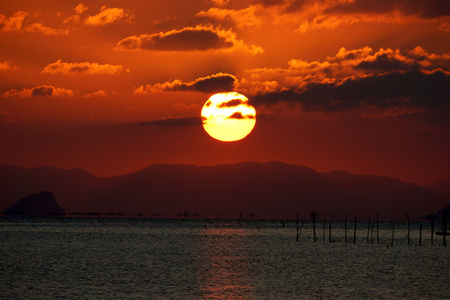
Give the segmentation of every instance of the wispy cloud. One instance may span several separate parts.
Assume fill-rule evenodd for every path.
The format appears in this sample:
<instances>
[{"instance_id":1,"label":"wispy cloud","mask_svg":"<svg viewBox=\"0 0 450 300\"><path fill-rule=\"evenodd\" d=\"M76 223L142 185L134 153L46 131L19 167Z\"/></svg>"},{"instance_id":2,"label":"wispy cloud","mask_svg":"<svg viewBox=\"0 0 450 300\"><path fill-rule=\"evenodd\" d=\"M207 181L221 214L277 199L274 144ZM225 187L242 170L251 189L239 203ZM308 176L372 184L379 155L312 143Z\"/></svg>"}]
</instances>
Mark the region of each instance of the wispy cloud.
<instances>
[{"instance_id":1,"label":"wispy cloud","mask_svg":"<svg viewBox=\"0 0 450 300\"><path fill-rule=\"evenodd\" d=\"M189 116L185 117L171 117L155 119L147 120L143 120L137 123L134 123L134 125L157 126L197 126L202 124L202 120L201 117L197 116Z\"/></svg>"},{"instance_id":2,"label":"wispy cloud","mask_svg":"<svg viewBox=\"0 0 450 300\"><path fill-rule=\"evenodd\" d=\"M23 11L20 11L15 13L10 17L9 18L4 15L0 14L0 30L3 32L10 32L19 31L22 29L22 25L27 15L27 13Z\"/></svg>"},{"instance_id":3,"label":"wispy cloud","mask_svg":"<svg viewBox=\"0 0 450 300\"><path fill-rule=\"evenodd\" d=\"M197 13L196 17L205 19L210 20L216 20L221 22L222 24L231 21L235 25L239 27L258 27L265 23L265 18L261 16L262 10L258 7L253 5L239 10L232 9L212 7L208 10Z\"/></svg>"},{"instance_id":4,"label":"wispy cloud","mask_svg":"<svg viewBox=\"0 0 450 300\"><path fill-rule=\"evenodd\" d=\"M49 74L75 75L81 74L96 75L112 75L121 73L123 70L123 65L115 65L84 62L75 63L63 62L59 60L46 66L42 72L42 73Z\"/></svg>"},{"instance_id":5,"label":"wispy cloud","mask_svg":"<svg viewBox=\"0 0 450 300\"><path fill-rule=\"evenodd\" d=\"M85 4L81 3L74 8L74 9L77 14L81 14L86 11L88 10L88 8Z\"/></svg>"},{"instance_id":6,"label":"wispy cloud","mask_svg":"<svg viewBox=\"0 0 450 300\"><path fill-rule=\"evenodd\" d=\"M109 94L101 89L93 92L85 93L81 93L75 89L69 89L61 87L56 87L52 85L42 85L29 88L23 88L22 90L12 89L6 91L2 93L0 93L0 97L5 98L47 98L49 97L56 98L104 98L115 94L115 92Z\"/></svg>"},{"instance_id":7,"label":"wispy cloud","mask_svg":"<svg viewBox=\"0 0 450 300\"><path fill-rule=\"evenodd\" d=\"M66 29L57 29L49 27L43 24L38 22L34 22L34 23L29 20L25 22L29 14L23 11L20 11L15 13L9 18L1 14L0 15L0 31L5 32L25 32L40 33L46 35L65 35L70 32Z\"/></svg>"},{"instance_id":8,"label":"wispy cloud","mask_svg":"<svg viewBox=\"0 0 450 300\"><path fill-rule=\"evenodd\" d=\"M102 6L98 12L97 8L97 13L93 14L88 14L92 7L88 7L87 5L81 3L74 8L76 14L69 17L64 20L64 23L82 23L86 25L93 26L103 26L122 21L126 23L132 23L134 18L134 13L130 10L118 7L112 7Z\"/></svg>"},{"instance_id":9,"label":"wispy cloud","mask_svg":"<svg viewBox=\"0 0 450 300\"><path fill-rule=\"evenodd\" d=\"M8 61L3 61L5 62L0 62L0 72L5 72L12 71L17 69L16 67L12 67L9 63Z\"/></svg>"},{"instance_id":10,"label":"wispy cloud","mask_svg":"<svg viewBox=\"0 0 450 300\"><path fill-rule=\"evenodd\" d=\"M222 7L228 5L229 1L230 0L210 0L208 1L212 3L211 4L215 6Z\"/></svg>"},{"instance_id":11,"label":"wispy cloud","mask_svg":"<svg viewBox=\"0 0 450 300\"><path fill-rule=\"evenodd\" d=\"M113 23L120 20L124 20L129 21L130 17L128 13L127 14L123 8L107 8L104 6L98 14L91 16L87 17L84 22L84 24L94 26L102 26Z\"/></svg>"},{"instance_id":12,"label":"wispy cloud","mask_svg":"<svg viewBox=\"0 0 450 300\"><path fill-rule=\"evenodd\" d=\"M5 98L22 98L43 97L72 97L77 95L80 93L76 90L73 90L59 87L55 87L51 85L43 85L30 88L25 88L21 90L12 89L5 92L1 95Z\"/></svg>"},{"instance_id":13,"label":"wispy cloud","mask_svg":"<svg viewBox=\"0 0 450 300\"><path fill-rule=\"evenodd\" d=\"M48 36L55 35L67 35L69 32L69 30L65 29L56 29L46 26L41 23L34 23L24 28L24 31L30 32L41 33L45 35L50 35Z\"/></svg>"},{"instance_id":14,"label":"wispy cloud","mask_svg":"<svg viewBox=\"0 0 450 300\"><path fill-rule=\"evenodd\" d=\"M98 90L98 91L82 95L82 98L93 98L98 97L103 98L108 96L108 94L103 90Z\"/></svg>"},{"instance_id":15,"label":"wispy cloud","mask_svg":"<svg viewBox=\"0 0 450 300\"><path fill-rule=\"evenodd\" d=\"M437 29L439 31L447 33L450 33L450 22L445 22L441 24Z\"/></svg>"}]
</instances>

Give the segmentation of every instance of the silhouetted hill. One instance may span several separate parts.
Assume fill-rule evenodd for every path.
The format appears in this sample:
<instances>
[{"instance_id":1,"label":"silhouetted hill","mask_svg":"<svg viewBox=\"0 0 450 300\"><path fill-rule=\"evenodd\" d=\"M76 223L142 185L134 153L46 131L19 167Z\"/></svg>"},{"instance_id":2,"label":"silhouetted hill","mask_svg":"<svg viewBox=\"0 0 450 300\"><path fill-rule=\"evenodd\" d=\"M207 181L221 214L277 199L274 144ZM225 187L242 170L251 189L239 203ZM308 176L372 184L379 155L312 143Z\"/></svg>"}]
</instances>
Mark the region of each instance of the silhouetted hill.
<instances>
[{"instance_id":1,"label":"silhouetted hill","mask_svg":"<svg viewBox=\"0 0 450 300\"><path fill-rule=\"evenodd\" d=\"M244 218L254 212L258 218L293 218L297 210L305 220L313 209L320 214L335 215L342 219L346 212L350 217L357 213L360 220L365 219L379 211L380 219L404 219L407 212L413 219L425 215L432 210L436 211L448 203L444 197L426 188L381 176L368 176L354 175L340 170L321 174L307 167L274 162L264 163L248 162L235 164L211 166L177 165L154 165L134 173L106 178L97 177L83 170L64 170L48 167L27 169L10 166L0 166L0 211L8 207L25 195L44 190L52 190L61 205L67 212L85 212L116 213L121 212L134 214L143 213L147 216L153 216L156 212L164 217L173 217L178 213L186 212L197 213L202 217L218 217L237 218L240 212Z\"/></svg>"},{"instance_id":2,"label":"silhouetted hill","mask_svg":"<svg viewBox=\"0 0 450 300\"><path fill-rule=\"evenodd\" d=\"M450 179L448 180L442 181L431 184L426 186L428 188L434 191L441 193L450 197Z\"/></svg>"},{"instance_id":3,"label":"silhouetted hill","mask_svg":"<svg viewBox=\"0 0 450 300\"><path fill-rule=\"evenodd\" d=\"M59 206L54 196L51 192L46 191L36 194L29 195L21 199L14 205L10 208L3 211L3 214L10 215L22 215L26 216L47 215L64 215L65 213L63 209Z\"/></svg>"}]
</instances>

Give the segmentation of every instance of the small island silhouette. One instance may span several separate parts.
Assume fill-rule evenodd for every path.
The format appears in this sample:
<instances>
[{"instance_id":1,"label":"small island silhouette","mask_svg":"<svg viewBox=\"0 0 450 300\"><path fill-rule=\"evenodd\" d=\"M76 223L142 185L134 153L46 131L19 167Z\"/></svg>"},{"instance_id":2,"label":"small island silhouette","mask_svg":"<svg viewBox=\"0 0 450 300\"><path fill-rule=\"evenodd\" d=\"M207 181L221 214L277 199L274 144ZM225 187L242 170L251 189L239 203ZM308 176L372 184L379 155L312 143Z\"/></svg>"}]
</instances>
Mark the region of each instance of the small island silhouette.
<instances>
[{"instance_id":1,"label":"small island silhouette","mask_svg":"<svg viewBox=\"0 0 450 300\"><path fill-rule=\"evenodd\" d=\"M59 206L52 192L44 191L39 193L26 196L21 199L15 204L10 208L3 211L2 213L6 215L38 216L49 215L65 215L65 211Z\"/></svg>"}]
</instances>

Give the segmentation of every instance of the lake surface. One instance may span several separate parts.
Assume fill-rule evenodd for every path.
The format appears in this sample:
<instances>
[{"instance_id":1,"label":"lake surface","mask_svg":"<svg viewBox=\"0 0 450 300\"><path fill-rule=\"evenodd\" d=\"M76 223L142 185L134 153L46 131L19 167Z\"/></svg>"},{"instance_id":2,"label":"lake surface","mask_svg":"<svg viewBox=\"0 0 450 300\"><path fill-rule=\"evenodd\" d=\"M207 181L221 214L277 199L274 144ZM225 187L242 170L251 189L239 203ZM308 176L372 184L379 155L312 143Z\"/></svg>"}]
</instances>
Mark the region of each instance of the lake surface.
<instances>
[{"instance_id":1,"label":"lake surface","mask_svg":"<svg viewBox=\"0 0 450 300\"><path fill-rule=\"evenodd\" d=\"M310 221L303 223L300 239L296 242L296 221L183 220L96 218L0 218L0 299L53 299L57 298L88 299L302 299L338 298L347 299L450 299L449 246L444 247L442 237L435 236L431 246L429 223L424 222L420 247L419 223L411 222L410 246L407 239L407 223L395 222L394 243L392 247L392 222L380 222L377 242L376 225L365 222L357 222L356 243L353 243L353 222L348 222L347 244L345 240L344 222L333 221L330 242L328 221L323 237L323 221L316 222L317 241L313 242L313 227Z\"/></svg>"}]
</instances>

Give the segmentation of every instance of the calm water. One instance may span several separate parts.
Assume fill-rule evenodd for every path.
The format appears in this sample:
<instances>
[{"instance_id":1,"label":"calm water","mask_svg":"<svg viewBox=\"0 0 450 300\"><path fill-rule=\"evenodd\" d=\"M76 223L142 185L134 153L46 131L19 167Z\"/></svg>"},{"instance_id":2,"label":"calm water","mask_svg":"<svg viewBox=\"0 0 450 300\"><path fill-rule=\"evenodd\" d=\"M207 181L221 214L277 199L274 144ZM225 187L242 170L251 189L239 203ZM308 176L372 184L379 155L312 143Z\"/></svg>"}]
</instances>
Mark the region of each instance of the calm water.
<instances>
[{"instance_id":1,"label":"calm water","mask_svg":"<svg viewBox=\"0 0 450 300\"><path fill-rule=\"evenodd\" d=\"M422 246L419 246L419 223L411 223L411 244L407 245L407 223L396 223L394 246L390 246L392 235L392 222L379 223L379 244L376 244L376 227L367 242L367 222L358 222L357 241L353 244L353 223L349 221L348 240L344 243L344 222L332 222L332 240L330 244L327 223L325 241L323 242L323 222L317 222L317 242L313 242L312 223L306 222L303 226L299 241L295 239L296 223L291 221L283 224L279 221L236 221L123 219L91 218L0 218L0 299L52 299L56 298L117 299L125 298L140 299L158 298L167 299L300 299L340 298L377 299L403 298L410 299L435 299L450 298L449 246L442 247L442 237L434 237L434 245L430 246L430 225L423 222Z\"/></svg>"}]
</instances>

